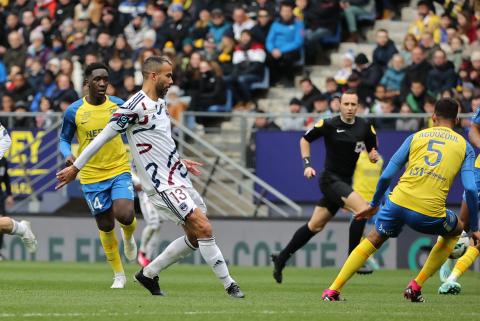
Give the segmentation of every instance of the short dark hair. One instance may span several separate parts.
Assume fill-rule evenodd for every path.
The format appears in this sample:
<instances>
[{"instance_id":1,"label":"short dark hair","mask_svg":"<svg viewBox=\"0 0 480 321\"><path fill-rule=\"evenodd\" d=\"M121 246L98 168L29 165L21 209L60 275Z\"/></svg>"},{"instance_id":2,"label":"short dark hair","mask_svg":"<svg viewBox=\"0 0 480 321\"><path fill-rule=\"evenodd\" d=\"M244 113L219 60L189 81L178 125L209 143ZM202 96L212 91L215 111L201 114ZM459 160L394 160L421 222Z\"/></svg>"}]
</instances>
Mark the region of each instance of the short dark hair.
<instances>
[{"instance_id":1,"label":"short dark hair","mask_svg":"<svg viewBox=\"0 0 480 321\"><path fill-rule=\"evenodd\" d=\"M300 84L304 82L310 82L308 83L313 84L311 79L308 77L303 77L305 78L301 78L299 82Z\"/></svg>"},{"instance_id":2,"label":"short dark hair","mask_svg":"<svg viewBox=\"0 0 480 321\"><path fill-rule=\"evenodd\" d=\"M430 9L430 6L428 2L424 0L421 0L417 2L417 7L420 6L428 6Z\"/></svg>"},{"instance_id":3,"label":"short dark hair","mask_svg":"<svg viewBox=\"0 0 480 321\"><path fill-rule=\"evenodd\" d=\"M377 30L376 33L383 32L387 34L388 36L388 30L384 29L385 28L381 28Z\"/></svg>"},{"instance_id":4,"label":"short dark hair","mask_svg":"<svg viewBox=\"0 0 480 321\"><path fill-rule=\"evenodd\" d=\"M148 74L149 73L154 71L152 70L158 70L157 68L163 64L166 63L170 65L172 65L172 63L168 57L166 56L162 56L155 55L148 57L143 63L142 70L142 74L145 78Z\"/></svg>"},{"instance_id":5,"label":"short dark hair","mask_svg":"<svg viewBox=\"0 0 480 321\"><path fill-rule=\"evenodd\" d=\"M353 89L348 89L342 94L346 95L344 94L358 95L357 90Z\"/></svg>"},{"instance_id":6,"label":"short dark hair","mask_svg":"<svg viewBox=\"0 0 480 321\"><path fill-rule=\"evenodd\" d=\"M286 7L290 7L293 10L295 7L295 5L293 1L282 1L280 4L280 8L286 6Z\"/></svg>"},{"instance_id":7,"label":"short dark hair","mask_svg":"<svg viewBox=\"0 0 480 321\"><path fill-rule=\"evenodd\" d=\"M87 78L91 75L94 70L101 69L105 69L109 74L109 68L103 63L92 63L88 65L85 70L85 77Z\"/></svg>"},{"instance_id":8,"label":"short dark hair","mask_svg":"<svg viewBox=\"0 0 480 321\"><path fill-rule=\"evenodd\" d=\"M427 95L425 98L425 99L424 103L428 103L434 105L436 104L437 100L436 98L430 95Z\"/></svg>"},{"instance_id":9,"label":"short dark hair","mask_svg":"<svg viewBox=\"0 0 480 321\"><path fill-rule=\"evenodd\" d=\"M450 98L442 98L437 101L435 105L435 109L434 113L439 117L446 119L454 120L456 119L458 114L459 104L457 100Z\"/></svg>"}]
</instances>

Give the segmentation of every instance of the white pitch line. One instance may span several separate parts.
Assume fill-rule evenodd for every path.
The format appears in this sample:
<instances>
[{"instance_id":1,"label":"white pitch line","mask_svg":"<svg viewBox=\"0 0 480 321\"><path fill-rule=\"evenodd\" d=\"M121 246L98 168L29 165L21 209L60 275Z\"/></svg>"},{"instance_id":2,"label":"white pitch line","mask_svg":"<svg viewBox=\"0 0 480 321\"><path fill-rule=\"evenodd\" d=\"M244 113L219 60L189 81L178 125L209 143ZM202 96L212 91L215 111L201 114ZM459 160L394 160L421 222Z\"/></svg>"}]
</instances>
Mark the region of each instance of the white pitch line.
<instances>
[{"instance_id":1,"label":"white pitch line","mask_svg":"<svg viewBox=\"0 0 480 321\"><path fill-rule=\"evenodd\" d=\"M139 315L139 316L146 315L158 315L160 312L150 312L139 311L135 312L104 312L86 313L82 312L60 313L0 313L0 318L28 318L51 317L55 318L64 317L111 317ZM295 310L284 310L276 311L272 310L250 311L220 311L217 310L213 311L203 311L165 312L161 312L161 315L203 315L238 314L273 315L283 315L288 314L303 315L318 314L318 312L306 312ZM405 310L407 311L389 312L377 311L376 314L383 314L391 316L393 315L402 316L409 316L407 315L418 316L416 312ZM480 313L472 312L468 312L466 313L457 313L455 317L462 316L480 316ZM338 311L322 311L321 314L338 314ZM341 314L355 314L359 311L342 311Z\"/></svg>"}]
</instances>

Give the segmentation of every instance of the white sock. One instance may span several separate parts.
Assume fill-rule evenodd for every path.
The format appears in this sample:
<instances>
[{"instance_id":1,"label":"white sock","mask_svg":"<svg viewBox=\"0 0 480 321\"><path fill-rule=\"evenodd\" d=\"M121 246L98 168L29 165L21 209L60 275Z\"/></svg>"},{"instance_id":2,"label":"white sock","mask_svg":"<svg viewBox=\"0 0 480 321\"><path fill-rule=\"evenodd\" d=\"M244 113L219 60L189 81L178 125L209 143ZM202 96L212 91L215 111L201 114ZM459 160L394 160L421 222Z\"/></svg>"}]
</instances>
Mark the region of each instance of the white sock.
<instances>
[{"instance_id":1,"label":"white sock","mask_svg":"<svg viewBox=\"0 0 480 321\"><path fill-rule=\"evenodd\" d=\"M23 236L25 233L27 228L26 227L23 223L16 221L13 218L12 220L13 226L11 234L14 235Z\"/></svg>"},{"instance_id":2,"label":"white sock","mask_svg":"<svg viewBox=\"0 0 480 321\"><path fill-rule=\"evenodd\" d=\"M154 230L151 225L146 225L141 234L141 243L139 249L140 252L146 253L147 251L147 245Z\"/></svg>"},{"instance_id":3,"label":"white sock","mask_svg":"<svg viewBox=\"0 0 480 321\"><path fill-rule=\"evenodd\" d=\"M161 237L160 228L156 228L153 232L150 237L149 241L146 246L146 256L151 260L152 260L160 254L159 250L161 243Z\"/></svg>"},{"instance_id":4,"label":"white sock","mask_svg":"<svg viewBox=\"0 0 480 321\"><path fill-rule=\"evenodd\" d=\"M186 236L183 236L178 238L169 244L165 250L146 267L144 268L143 273L146 277L152 278L158 275L160 271L167 268L171 265L179 261L196 250L196 248L191 245Z\"/></svg>"},{"instance_id":5,"label":"white sock","mask_svg":"<svg viewBox=\"0 0 480 321\"><path fill-rule=\"evenodd\" d=\"M215 274L218 278L223 284L225 289L229 287L234 281L231 277L227 266L223 256L219 248L216 244L214 237L206 239L198 239L199 249L201 254L203 258L212 268Z\"/></svg>"},{"instance_id":6,"label":"white sock","mask_svg":"<svg viewBox=\"0 0 480 321\"><path fill-rule=\"evenodd\" d=\"M457 280L457 276L455 276L452 272L447 279L447 282L456 282Z\"/></svg>"}]
</instances>

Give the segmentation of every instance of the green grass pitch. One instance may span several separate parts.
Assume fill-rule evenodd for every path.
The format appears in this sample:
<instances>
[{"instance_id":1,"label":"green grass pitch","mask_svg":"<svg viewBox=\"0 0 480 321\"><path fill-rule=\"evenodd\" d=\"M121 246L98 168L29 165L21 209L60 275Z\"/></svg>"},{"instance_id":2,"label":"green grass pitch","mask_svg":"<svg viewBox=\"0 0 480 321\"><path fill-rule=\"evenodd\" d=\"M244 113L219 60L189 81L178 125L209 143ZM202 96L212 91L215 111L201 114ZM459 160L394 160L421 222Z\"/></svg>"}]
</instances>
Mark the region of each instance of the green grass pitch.
<instances>
[{"instance_id":1,"label":"green grass pitch","mask_svg":"<svg viewBox=\"0 0 480 321\"><path fill-rule=\"evenodd\" d=\"M354 276L343 292L346 302L322 302L319 296L338 270L332 269L314 269L286 268L284 284L278 285L272 280L270 268L231 267L232 273L246 294L246 300L236 300L227 296L207 266L177 265L162 273L160 280L162 289L167 293L167 297L154 297L132 281L132 275L139 268L134 265L127 265L128 282L127 289L113 290L109 288L112 280L110 270L105 264L0 262L0 320L113 320L117 321L132 320L160 320L164 321L215 320L316 320L341 321L384 320L388 321L405 320L428 320L471 321L480 320L480 273L468 272L461 280L463 287L461 296L441 296L436 293L439 283L437 274L424 287L425 304L415 304L405 301L402 296L403 289L413 275L413 271L379 271L369 276Z\"/></svg>"}]
</instances>

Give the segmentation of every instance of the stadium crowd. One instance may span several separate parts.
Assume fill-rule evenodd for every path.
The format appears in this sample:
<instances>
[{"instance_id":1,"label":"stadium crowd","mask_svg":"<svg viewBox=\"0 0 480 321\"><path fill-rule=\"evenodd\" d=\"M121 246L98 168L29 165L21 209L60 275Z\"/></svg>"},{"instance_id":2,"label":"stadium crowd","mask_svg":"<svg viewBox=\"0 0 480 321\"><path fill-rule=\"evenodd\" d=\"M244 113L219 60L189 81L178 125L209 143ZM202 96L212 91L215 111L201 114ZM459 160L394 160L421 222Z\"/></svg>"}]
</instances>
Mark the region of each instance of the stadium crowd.
<instances>
[{"instance_id":1,"label":"stadium crowd","mask_svg":"<svg viewBox=\"0 0 480 321\"><path fill-rule=\"evenodd\" d=\"M325 58L324 44L344 28L341 37L347 41L362 41L358 25L364 17L398 19L403 1L381 0L306 0L288 1L262 0L250 1L182 0L165 1L127 0L122 1L78 0L0 0L0 80L1 110L9 112L40 111L46 113L61 111L84 94L83 73L85 66L93 62L103 62L111 68L111 84L108 93L126 100L140 88L142 60L154 54L168 55L174 63L174 86L170 89L168 100L174 118L187 108L196 111L228 111L234 108L252 110L256 108L253 92L256 84L292 86L296 70L306 64L315 64L320 56ZM308 77L299 81L303 96L290 102L291 113L307 111L326 117L338 111L340 93L352 87L359 90L362 112L379 114L431 112L436 98L448 96L458 97L462 104L462 112L471 112L480 102L480 28L477 22L479 1L444 1L438 1L444 7L443 12L434 12L433 1L419 1L417 5L418 18L412 22L402 46L397 46L390 38L386 29L376 30L376 45L372 61L363 53L346 52L342 68L328 78L325 92L321 92ZM380 128L415 130L429 123L410 119L382 119L375 124ZM26 118L15 119L15 127L49 127L49 116L38 116L35 122ZM317 119L291 120L282 125L283 129L305 129Z\"/></svg>"}]
</instances>

